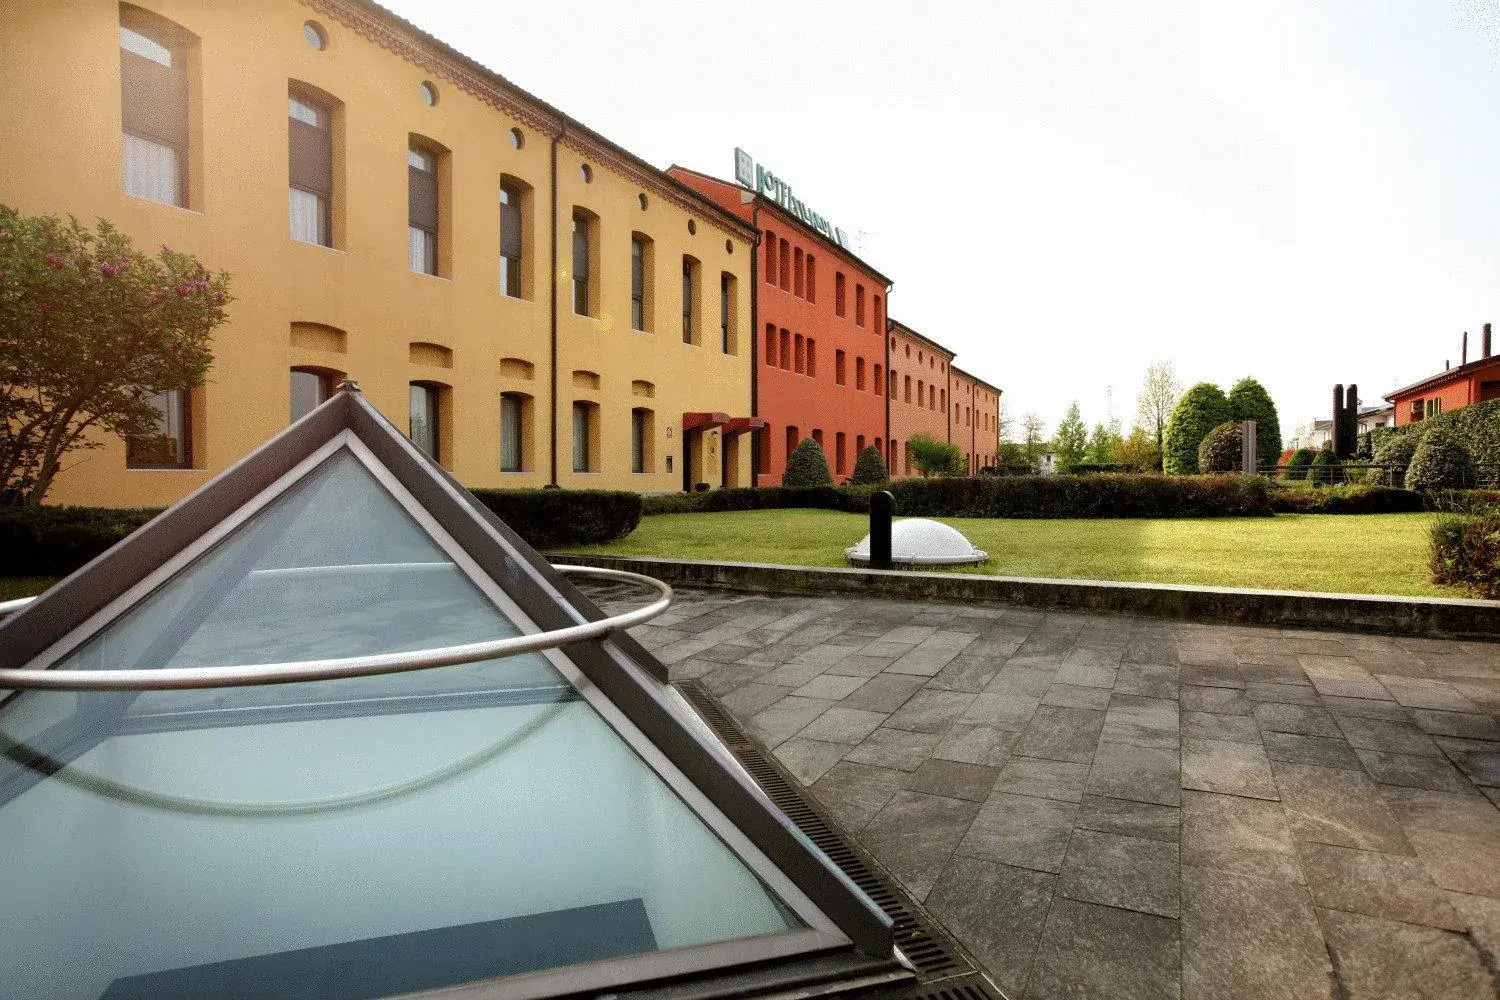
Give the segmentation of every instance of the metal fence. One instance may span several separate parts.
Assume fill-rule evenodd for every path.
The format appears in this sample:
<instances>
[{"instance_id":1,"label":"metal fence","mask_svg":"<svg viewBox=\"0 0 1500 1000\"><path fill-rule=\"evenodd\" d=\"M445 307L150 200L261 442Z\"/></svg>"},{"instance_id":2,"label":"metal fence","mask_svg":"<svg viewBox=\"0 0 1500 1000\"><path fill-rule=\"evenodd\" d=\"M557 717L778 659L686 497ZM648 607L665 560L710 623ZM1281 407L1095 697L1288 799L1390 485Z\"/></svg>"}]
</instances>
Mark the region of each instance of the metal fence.
<instances>
[{"instance_id":1,"label":"metal fence","mask_svg":"<svg viewBox=\"0 0 1500 1000\"><path fill-rule=\"evenodd\" d=\"M1337 466L1263 466L1257 470L1258 474L1279 482L1290 484L1303 484L1316 487L1334 485L1365 484L1402 488L1405 484L1406 466L1368 462L1345 462ZM1500 489L1500 464L1477 464L1469 482L1463 484L1461 488L1485 489Z\"/></svg>"}]
</instances>

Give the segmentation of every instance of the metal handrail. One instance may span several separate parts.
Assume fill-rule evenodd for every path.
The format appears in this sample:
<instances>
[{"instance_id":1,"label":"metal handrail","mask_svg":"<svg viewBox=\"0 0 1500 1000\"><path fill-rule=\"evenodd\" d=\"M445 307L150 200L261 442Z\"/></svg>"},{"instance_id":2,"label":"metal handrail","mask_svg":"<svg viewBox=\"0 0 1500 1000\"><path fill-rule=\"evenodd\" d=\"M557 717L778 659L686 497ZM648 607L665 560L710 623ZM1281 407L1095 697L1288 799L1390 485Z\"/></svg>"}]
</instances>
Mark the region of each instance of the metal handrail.
<instances>
[{"instance_id":1,"label":"metal handrail","mask_svg":"<svg viewBox=\"0 0 1500 1000\"><path fill-rule=\"evenodd\" d=\"M600 567L554 565L557 572L592 576L649 586L661 595L649 604L629 612L560 629L481 642L403 652L277 663L154 669L102 670L0 669L0 690L166 690L250 686L348 678L421 670L501 658L556 648L569 643L597 639L651 620L667 610L674 596L669 585L645 575ZM0 613L18 610L36 598L0 603Z\"/></svg>"}]
</instances>

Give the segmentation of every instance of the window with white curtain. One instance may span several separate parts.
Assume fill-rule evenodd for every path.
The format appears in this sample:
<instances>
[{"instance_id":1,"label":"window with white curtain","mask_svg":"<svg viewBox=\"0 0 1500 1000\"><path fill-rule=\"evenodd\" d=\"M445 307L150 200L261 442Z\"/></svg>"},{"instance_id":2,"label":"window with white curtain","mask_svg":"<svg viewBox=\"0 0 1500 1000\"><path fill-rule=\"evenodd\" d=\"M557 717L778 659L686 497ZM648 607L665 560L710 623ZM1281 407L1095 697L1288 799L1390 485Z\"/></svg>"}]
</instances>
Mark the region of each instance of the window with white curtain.
<instances>
[{"instance_id":1,"label":"window with white curtain","mask_svg":"<svg viewBox=\"0 0 1500 1000\"><path fill-rule=\"evenodd\" d=\"M438 205L437 158L431 151L413 146L408 153L409 207L409 266L412 271L433 275L438 275Z\"/></svg>"},{"instance_id":2,"label":"window with white curtain","mask_svg":"<svg viewBox=\"0 0 1500 1000\"><path fill-rule=\"evenodd\" d=\"M521 472L523 465L523 449L522 444L524 412L524 401L521 395L516 393L504 393L501 397L501 472Z\"/></svg>"},{"instance_id":3,"label":"window with white curtain","mask_svg":"<svg viewBox=\"0 0 1500 1000\"><path fill-rule=\"evenodd\" d=\"M195 43L193 37L166 20L138 9L122 7L119 30L122 131L123 190L128 195L180 207L188 204L185 177L187 165L189 101L186 48Z\"/></svg>"},{"instance_id":4,"label":"window with white curtain","mask_svg":"<svg viewBox=\"0 0 1500 1000\"><path fill-rule=\"evenodd\" d=\"M124 162L123 191L128 195L171 205L181 205L178 154L176 149L126 132L123 137Z\"/></svg>"},{"instance_id":5,"label":"window with white curtain","mask_svg":"<svg viewBox=\"0 0 1500 1000\"><path fill-rule=\"evenodd\" d=\"M332 148L329 110L303 94L291 94L289 98L289 214L291 239L331 247L330 218L332 183Z\"/></svg>"}]
</instances>

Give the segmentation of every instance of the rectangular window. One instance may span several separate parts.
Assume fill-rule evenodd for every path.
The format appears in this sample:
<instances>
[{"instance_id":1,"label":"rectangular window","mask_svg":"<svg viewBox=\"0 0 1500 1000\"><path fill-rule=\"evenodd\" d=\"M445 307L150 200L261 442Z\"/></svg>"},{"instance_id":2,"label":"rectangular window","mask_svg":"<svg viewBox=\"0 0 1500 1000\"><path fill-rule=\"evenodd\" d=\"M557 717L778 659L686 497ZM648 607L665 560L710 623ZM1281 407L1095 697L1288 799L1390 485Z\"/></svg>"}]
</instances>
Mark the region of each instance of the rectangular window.
<instances>
[{"instance_id":1,"label":"rectangular window","mask_svg":"<svg viewBox=\"0 0 1500 1000\"><path fill-rule=\"evenodd\" d=\"M503 393L501 397L501 421L500 426L501 472L521 472L523 467L524 399L519 393Z\"/></svg>"},{"instance_id":2,"label":"rectangular window","mask_svg":"<svg viewBox=\"0 0 1500 1000\"><path fill-rule=\"evenodd\" d=\"M912 380L910 375L904 375L904 401L909 404L912 402Z\"/></svg>"},{"instance_id":3,"label":"rectangular window","mask_svg":"<svg viewBox=\"0 0 1500 1000\"><path fill-rule=\"evenodd\" d=\"M502 183L500 190L500 273L499 277L501 294L510 297L522 298L522 267L523 245L522 192L512 184Z\"/></svg>"},{"instance_id":4,"label":"rectangular window","mask_svg":"<svg viewBox=\"0 0 1500 1000\"><path fill-rule=\"evenodd\" d=\"M835 277L835 311L837 316L846 318L846 280L843 272L836 272Z\"/></svg>"},{"instance_id":5,"label":"rectangular window","mask_svg":"<svg viewBox=\"0 0 1500 1000\"><path fill-rule=\"evenodd\" d=\"M835 371L834 376L836 385L842 386L846 386L846 353L842 350L836 350L835 361Z\"/></svg>"},{"instance_id":6,"label":"rectangular window","mask_svg":"<svg viewBox=\"0 0 1500 1000\"><path fill-rule=\"evenodd\" d=\"M589 472L591 467L591 413L592 407L589 403L576 401L572 405L572 468L575 473Z\"/></svg>"},{"instance_id":7,"label":"rectangular window","mask_svg":"<svg viewBox=\"0 0 1500 1000\"><path fill-rule=\"evenodd\" d=\"M835 442L835 474L842 476L846 471L846 436L845 432L837 432Z\"/></svg>"},{"instance_id":8,"label":"rectangular window","mask_svg":"<svg viewBox=\"0 0 1500 1000\"><path fill-rule=\"evenodd\" d=\"M696 328L697 322L696 313L698 262L692 258L685 256L682 262L682 335L684 344L693 344L699 341Z\"/></svg>"},{"instance_id":9,"label":"rectangular window","mask_svg":"<svg viewBox=\"0 0 1500 1000\"><path fill-rule=\"evenodd\" d=\"M878 363L873 366L873 373L872 382L875 394L878 396L884 395L885 386L882 374L882 366Z\"/></svg>"},{"instance_id":10,"label":"rectangular window","mask_svg":"<svg viewBox=\"0 0 1500 1000\"><path fill-rule=\"evenodd\" d=\"M192 464L190 439L191 421L191 393L187 390L166 390L145 396L145 401L155 409L157 414L155 431L149 435L127 439L126 460L128 468L190 468Z\"/></svg>"},{"instance_id":11,"label":"rectangular window","mask_svg":"<svg viewBox=\"0 0 1500 1000\"><path fill-rule=\"evenodd\" d=\"M779 259L779 287L784 291L791 291L791 256L788 241L780 238L778 251Z\"/></svg>"},{"instance_id":12,"label":"rectangular window","mask_svg":"<svg viewBox=\"0 0 1500 1000\"><path fill-rule=\"evenodd\" d=\"M800 442L799 431L797 427L793 426L788 426L785 430L785 456L788 461Z\"/></svg>"},{"instance_id":13,"label":"rectangular window","mask_svg":"<svg viewBox=\"0 0 1500 1000\"><path fill-rule=\"evenodd\" d=\"M764 266L766 283L775 284L778 272L776 255L777 245L777 239L774 232L766 231L764 235L765 243L765 261Z\"/></svg>"},{"instance_id":14,"label":"rectangular window","mask_svg":"<svg viewBox=\"0 0 1500 1000\"><path fill-rule=\"evenodd\" d=\"M861 391L865 390L866 375L866 369L865 358L857 357L855 363L855 386L856 390Z\"/></svg>"},{"instance_id":15,"label":"rectangular window","mask_svg":"<svg viewBox=\"0 0 1500 1000\"><path fill-rule=\"evenodd\" d=\"M409 384L409 438L419 450L436 460L440 460L440 410L439 403L440 387L424 383L414 382Z\"/></svg>"},{"instance_id":16,"label":"rectangular window","mask_svg":"<svg viewBox=\"0 0 1500 1000\"><path fill-rule=\"evenodd\" d=\"M127 195L186 208L189 119L188 61L181 42L153 18L125 14L120 25L121 95L123 141L123 190Z\"/></svg>"},{"instance_id":17,"label":"rectangular window","mask_svg":"<svg viewBox=\"0 0 1500 1000\"><path fill-rule=\"evenodd\" d=\"M331 247L332 165L331 115L326 107L303 95L289 94L289 189L290 235L294 240Z\"/></svg>"},{"instance_id":18,"label":"rectangular window","mask_svg":"<svg viewBox=\"0 0 1500 1000\"><path fill-rule=\"evenodd\" d=\"M731 329L734 314L735 280L733 275L723 271L721 275L720 303L721 351L726 354L731 353L732 344Z\"/></svg>"},{"instance_id":19,"label":"rectangular window","mask_svg":"<svg viewBox=\"0 0 1500 1000\"><path fill-rule=\"evenodd\" d=\"M765 342L765 364L770 367L777 367L777 334L774 324L767 324Z\"/></svg>"},{"instance_id":20,"label":"rectangular window","mask_svg":"<svg viewBox=\"0 0 1500 1000\"><path fill-rule=\"evenodd\" d=\"M647 330L645 312L646 250L643 239L639 236L633 236L631 243L631 320L632 330L643 331Z\"/></svg>"},{"instance_id":21,"label":"rectangular window","mask_svg":"<svg viewBox=\"0 0 1500 1000\"><path fill-rule=\"evenodd\" d=\"M1431 418L1439 415L1442 411L1442 402L1441 398L1433 398L1426 400L1426 417Z\"/></svg>"},{"instance_id":22,"label":"rectangular window","mask_svg":"<svg viewBox=\"0 0 1500 1000\"><path fill-rule=\"evenodd\" d=\"M331 378L325 373L301 369L293 369L290 373L290 421L295 422L309 413L328 399L332 391Z\"/></svg>"},{"instance_id":23,"label":"rectangular window","mask_svg":"<svg viewBox=\"0 0 1500 1000\"><path fill-rule=\"evenodd\" d=\"M863 284L857 284L855 295L855 321L856 325L861 327L865 326L865 290Z\"/></svg>"},{"instance_id":24,"label":"rectangular window","mask_svg":"<svg viewBox=\"0 0 1500 1000\"><path fill-rule=\"evenodd\" d=\"M873 308L872 317L876 330L883 333L884 327L882 320L881 299L880 295L873 295Z\"/></svg>"},{"instance_id":25,"label":"rectangular window","mask_svg":"<svg viewBox=\"0 0 1500 1000\"><path fill-rule=\"evenodd\" d=\"M802 335L798 334L794 338L794 354L793 371L797 374L805 374L805 344Z\"/></svg>"},{"instance_id":26,"label":"rectangular window","mask_svg":"<svg viewBox=\"0 0 1500 1000\"><path fill-rule=\"evenodd\" d=\"M808 338L806 342L806 374L810 377L816 377L816 341L812 338Z\"/></svg>"},{"instance_id":27,"label":"rectangular window","mask_svg":"<svg viewBox=\"0 0 1500 1000\"><path fill-rule=\"evenodd\" d=\"M580 211L575 209L572 220L572 268L573 310L575 314L585 316L592 315L592 308L590 281L593 262L592 247L592 220Z\"/></svg>"},{"instance_id":28,"label":"rectangular window","mask_svg":"<svg viewBox=\"0 0 1500 1000\"><path fill-rule=\"evenodd\" d=\"M808 253L805 259L806 283L806 297L809 302L816 302L816 264L814 254Z\"/></svg>"},{"instance_id":29,"label":"rectangular window","mask_svg":"<svg viewBox=\"0 0 1500 1000\"><path fill-rule=\"evenodd\" d=\"M788 329L782 328L780 332L780 349L779 353L780 369L788 371L793 371L793 360L790 335Z\"/></svg>"},{"instance_id":30,"label":"rectangular window","mask_svg":"<svg viewBox=\"0 0 1500 1000\"><path fill-rule=\"evenodd\" d=\"M793 269L794 293L799 297L805 297L804 272L804 254L800 247L794 249L793 260Z\"/></svg>"},{"instance_id":31,"label":"rectangular window","mask_svg":"<svg viewBox=\"0 0 1500 1000\"><path fill-rule=\"evenodd\" d=\"M438 275L438 227L439 201L436 154L412 145L408 152L409 243L409 269L415 272Z\"/></svg>"},{"instance_id":32,"label":"rectangular window","mask_svg":"<svg viewBox=\"0 0 1500 1000\"><path fill-rule=\"evenodd\" d=\"M632 473L646 473L651 471L650 450L652 445L651 422L651 411L639 407L631 410Z\"/></svg>"}]
</instances>

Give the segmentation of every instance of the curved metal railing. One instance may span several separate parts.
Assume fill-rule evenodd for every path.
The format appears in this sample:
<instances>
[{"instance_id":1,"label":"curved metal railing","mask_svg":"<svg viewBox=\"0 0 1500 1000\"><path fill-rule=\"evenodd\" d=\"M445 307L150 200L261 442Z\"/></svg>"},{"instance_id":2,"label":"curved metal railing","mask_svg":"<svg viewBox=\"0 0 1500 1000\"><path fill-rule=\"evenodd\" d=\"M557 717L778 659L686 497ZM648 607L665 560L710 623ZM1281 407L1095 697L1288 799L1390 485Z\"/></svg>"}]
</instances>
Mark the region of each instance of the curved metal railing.
<instances>
[{"instance_id":1,"label":"curved metal railing","mask_svg":"<svg viewBox=\"0 0 1500 1000\"><path fill-rule=\"evenodd\" d=\"M276 663L174 668L104 670L0 669L0 690L165 690L278 684L379 675L470 663L553 649L569 643L597 639L651 620L666 611L674 596L669 585L650 577L621 570L571 565L555 565L560 573L584 575L647 586L658 591L658 598L641 608L595 621L539 633L520 635L502 639L404 652ZM34 597L0 603L0 615L22 610Z\"/></svg>"}]
</instances>

